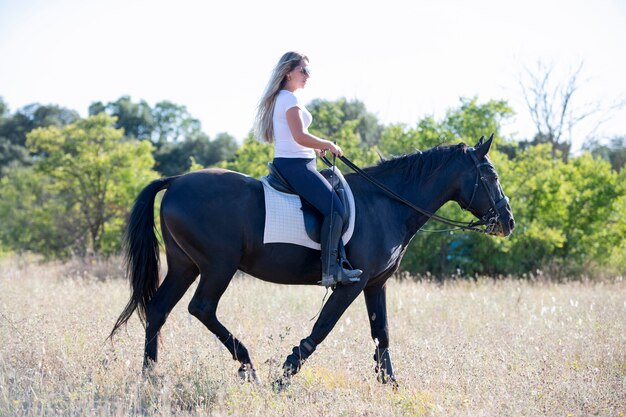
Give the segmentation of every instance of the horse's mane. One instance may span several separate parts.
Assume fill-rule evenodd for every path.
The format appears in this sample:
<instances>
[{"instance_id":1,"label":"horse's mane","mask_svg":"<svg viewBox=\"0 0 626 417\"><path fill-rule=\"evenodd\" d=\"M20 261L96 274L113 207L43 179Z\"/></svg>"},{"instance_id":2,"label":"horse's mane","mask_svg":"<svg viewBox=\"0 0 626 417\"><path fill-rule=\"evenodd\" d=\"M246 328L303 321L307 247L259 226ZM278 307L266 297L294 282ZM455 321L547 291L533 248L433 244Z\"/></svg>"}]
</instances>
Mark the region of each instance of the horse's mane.
<instances>
[{"instance_id":1,"label":"horse's mane","mask_svg":"<svg viewBox=\"0 0 626 417\"><path fill-rule=\"evenodd\" d=\"M468 148L466 144L461 143L456 145L438 145L424 152L418 151L410 154L394 157L390 159L382 160L376 165L364 169L368 174L373 175L394 171L402 171L401 177L408 180L412 180L418 177L426 178L436 173L441 167L446 166L450 159L458 152L466 153Z\"/></svg>"}]
</instances>

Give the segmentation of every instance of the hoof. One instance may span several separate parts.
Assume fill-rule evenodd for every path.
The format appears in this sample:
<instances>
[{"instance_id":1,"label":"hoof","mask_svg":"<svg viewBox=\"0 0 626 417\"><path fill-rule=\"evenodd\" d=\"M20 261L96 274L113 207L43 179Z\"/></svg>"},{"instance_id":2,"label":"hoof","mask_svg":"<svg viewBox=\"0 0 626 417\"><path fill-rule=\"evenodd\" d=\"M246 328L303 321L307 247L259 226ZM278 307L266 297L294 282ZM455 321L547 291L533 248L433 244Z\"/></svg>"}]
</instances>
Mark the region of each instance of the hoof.
<instances>
[{"instance_id":1,"label":"hoof","mask_svg":"<svg viewBox=\"0 0 626 417\"><path fill-rule=\"evenodd\" d=\"M286 363L283 367L284 371L283 372L283 376L279 378L272 383L272 388L274 392L279 393L287 389L291 383L291 379L294 374L293 368L290 364Z\"/></svg>"},{"instance_id":2,"label":"hoof","mask_svg":"<svg viewBox=\"0 0 626 417\"><path fill-rule=\"evenodd\" d=\"M290 377L288 377L284 376L272 382L272 390L276 393L280 393L287 389L290 385L291 381Z\"/></svg>"},{"instance_id":3,"label":"hoof","mask_svg":"<svg viewBox=\"0 0 626 417\"><path fill-rule=\"evenodd\" d=\"M389 385L395 392L399 389L399 385L395 377L396 376L390 376L383 372L379 372L377 378L378 382L379 382L385 385Z\"/></svg>"},{"instance_id":4,"label":"hoof","mask_svg":"<svg viewBox=\"0 0 626 417\"><path fill-rule=\"evenodd\" d=\"M395 378L392 378L389 383L393 391L396 392L398 391L400 386Z\"/></svg>"},{"instance_id":5,"label":"hoof","mask_svg":"<svg viewBox=\"0 0 626 417\"><path fill-rule=\"evenodd\" d=\"M400 390L400 386L394 377L390 377L384 378L384 379L379 376L377 381L384 385L389 385L393 391L398 391L399 388Z\"/></svg>"},{"instance_id":6,"label":"hoof","mask_svg":"<svg viewBox=\"0 0 626 417\"><path fill-rule=\"evenodd\" d=\"M142 369L142 377L144 384L149 384L147 385L158 387L162 386L164 377L161 373L157 372L157 367L153 366Z\"/></svg>"},{"instance_id":7,"label":"hoof","mask_svg":"<svg viewBox=\"0 0 626 417\"><path fill-rule=\"evenodd\" d=\"M256 371L251 364L242 364L238 371L238 374L241 379L247 382L250 382L261 386L261 381L258 376Z\"/></svg>"},{"instance_id":8,"label":"hoof","mask_svg":"<svg viewBox=\"0 0 626 417\"><path fill-rule=\"evenodd\" d=\"M390 375L385 372L385 371L378 368L378 365L376 368L377 378L378 382L379 382L385 385L389 385L395 390L399 389L399 385L394 375Z\"/></svg>"},{"instance_id":9,"label":"hoof","mask_svg":"<svg viewBox=\"0 0 626 417\"><path fill-rule=\"evenodd\" d=\"M145 361L142 368L142 376L145 378L154 378L157 374L157 363L153 361L149 360Z\"/></svg>"}]
</instances>

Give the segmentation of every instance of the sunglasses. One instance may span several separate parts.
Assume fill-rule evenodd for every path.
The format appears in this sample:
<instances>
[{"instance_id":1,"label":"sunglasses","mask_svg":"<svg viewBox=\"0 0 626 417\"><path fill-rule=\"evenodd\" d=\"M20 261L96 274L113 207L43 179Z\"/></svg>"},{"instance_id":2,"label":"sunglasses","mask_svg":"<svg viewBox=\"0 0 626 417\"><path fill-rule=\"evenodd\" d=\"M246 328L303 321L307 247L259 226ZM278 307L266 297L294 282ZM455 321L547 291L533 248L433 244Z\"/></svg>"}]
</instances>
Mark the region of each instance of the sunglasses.
<instances>
[{"instance_id":1,"label":"sunglasses","mask_svg":"<svg viewBox=\"0 0 626 417\"><path fill-rule=\"evenodd\" d=\"M311 76L311 72L309 68L308 67L298 66L300 67L296 67L296 69L300 68L299 69L300 72L307 77L309 77Z\"/></svg>"}]
</instances>

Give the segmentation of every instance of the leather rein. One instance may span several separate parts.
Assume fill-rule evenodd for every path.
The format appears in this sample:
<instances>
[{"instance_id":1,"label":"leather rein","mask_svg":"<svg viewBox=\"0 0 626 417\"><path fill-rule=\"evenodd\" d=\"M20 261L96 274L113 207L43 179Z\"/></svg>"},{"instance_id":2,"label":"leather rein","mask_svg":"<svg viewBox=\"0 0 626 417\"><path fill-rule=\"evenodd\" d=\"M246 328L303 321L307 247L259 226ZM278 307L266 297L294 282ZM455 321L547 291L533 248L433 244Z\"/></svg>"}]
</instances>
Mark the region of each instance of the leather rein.
<instances>
[{"instance_id":1,"label":"leather rein","mask_svg":"<svg viewBox=\"0 0 626 417\"><path fill-rule=\"evenodd\" d=\"M496 202L491 194L487 185L487 181L481 173L480 167L485 166L490 166L489 162L480 162L476 156L475 151L469 150L476 169L476 178L473 193L469 203L465 210L468 210L476 194L478 186L480 180L488 196L491 207L484 215L480 216L479 221L467 222L447 218L428 211L417 206L399 195L377 180L372 177L344 156L339 157L349 168L380 189L389 196L431 219L455 228L454 230L468 230L488 234L493 234L497 226L499 218L499 210L509 202L509 198L505 196ZM330 167L335 166L324 156L320 156L321 160Z\"/></svg>"}]
</instances>

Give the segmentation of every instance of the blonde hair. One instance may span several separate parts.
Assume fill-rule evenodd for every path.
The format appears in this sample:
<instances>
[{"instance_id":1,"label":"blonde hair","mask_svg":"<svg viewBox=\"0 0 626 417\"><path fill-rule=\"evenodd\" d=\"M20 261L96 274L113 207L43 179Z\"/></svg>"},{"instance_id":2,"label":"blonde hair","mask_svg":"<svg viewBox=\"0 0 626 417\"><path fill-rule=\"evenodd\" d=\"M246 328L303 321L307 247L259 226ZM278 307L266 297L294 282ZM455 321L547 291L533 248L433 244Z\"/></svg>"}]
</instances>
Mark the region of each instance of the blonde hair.
<instances>
[{"instance_id":1,"label":"blonde hair","mask_svg":"<svg viewBox=\"0 0 626 417\"><path fill-rule=\"evenodd\" d=\"M259 139L269 143L273 142L274 131L273 126L273 114L277 95L284 86L287 78L287 74L299 66L301 61L308 61L307 57L300 53L291 51L284 54L280 59L273 71L264 93L259 103L256 114L254 128L255 136Z\"/></svg>"}]
</instances>

